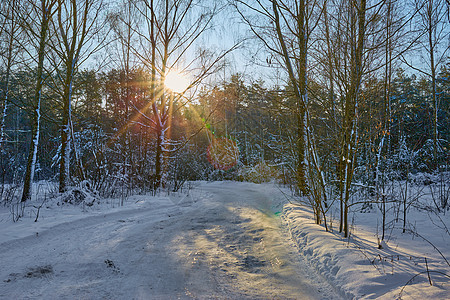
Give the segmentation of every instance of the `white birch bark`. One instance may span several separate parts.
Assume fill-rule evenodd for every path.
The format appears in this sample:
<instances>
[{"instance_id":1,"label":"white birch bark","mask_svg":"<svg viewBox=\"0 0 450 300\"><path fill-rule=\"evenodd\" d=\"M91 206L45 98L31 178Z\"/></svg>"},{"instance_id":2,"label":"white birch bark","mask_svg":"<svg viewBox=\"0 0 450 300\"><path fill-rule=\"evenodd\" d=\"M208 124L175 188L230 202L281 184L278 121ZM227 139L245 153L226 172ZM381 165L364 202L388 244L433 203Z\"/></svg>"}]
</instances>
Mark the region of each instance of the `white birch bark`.
<instances>
[{"instance_id":1,"label":"white birch bark","mask_svg":"<svg viewBox=\"0 0 450 300\"><path fill-rule=\"evenodd\" d=\"M39 43L37 51L38 61L35 92L33 105L34 107L32 119L32 138L29 151L27 165L24 182L24 186L21 201L24 202L31 198L32 188L32 184L34 179L35 167L37 159L38 144L39 144L41 110L42 89L44 82L44 62L48 33L49 25L55 12L52 8L56 5L56 0L41 0L40 17L40 35L36 37L39 38Z\"/></svg>"}]
</instances>

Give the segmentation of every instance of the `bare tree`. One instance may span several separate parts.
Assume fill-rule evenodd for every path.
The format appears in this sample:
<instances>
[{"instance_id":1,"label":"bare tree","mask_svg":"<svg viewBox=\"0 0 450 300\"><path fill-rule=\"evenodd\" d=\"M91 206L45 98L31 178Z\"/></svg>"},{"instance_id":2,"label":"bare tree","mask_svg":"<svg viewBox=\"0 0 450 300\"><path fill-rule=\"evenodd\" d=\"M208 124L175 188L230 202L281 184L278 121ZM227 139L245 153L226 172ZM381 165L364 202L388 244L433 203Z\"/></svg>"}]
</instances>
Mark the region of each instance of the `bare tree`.
<instances>
[{"instance_id":1,"label":"bare tree","mask_svg":"<svg viewBox=\"0 0 450 300\"><path fill-rule=\"evenodd\" d=\"M218 67L218 63L232 48L216 54L202 49L197 44L200 39L212 26L212 21L219 9L218 4L207 5L206 1L198 0L143 0L136 3L135 8L141 18L140 27L134 28L127 20L123 20L138 37L140 41L139 45L132 44L128 45L132 52L149 71L151 77L150 84L150 100L149 105L139 110L138 114L142 116L149 122L155 133L156 142L155 161L155 179L154 187L158 188L164 180L164 158L170 151L170 135L171 121L174 105L178 102L178 107L183 106L187 101L184 95L191 89L199 84ZM176 94L171 93L164 85L167 74L174 71L191 75L192 79L186 90ZM193 58L189 59L187 53Z\"/></svg>"},{"instance_id":2,"label":"bare tree","mask_svg":"<svg viewBox=\"0 0 450 300\"><path fill-rule=\"evenodd\" d=\"M7 115L9 102L10 86L10 79L13 66L17 63L17 56L20 48L17 42L18 36L20 33L20 25L17 19L17 11L19 7L19 0L10 0L1 7L1 15L2 19L0 27L0 37L5 38L0 41L2 48L0 54L2 61L2 65L5 67L3 77L4 87L1 94L2 100L1 107L2 105L2 115L0 125L0 149L3 149L3 145L5 138L5 119Z\"/></svg>"},{"instance_id":3,"label":"bare tree","mask_svg":"<svg viewBox=\"0 0 450 300\"><path fill-rule=\"evenodd\" d=\"M52 63L57 73L56 77L58 84L61 88L59 91L62 103L61 122L61 145L59 151L60 156L59 167L60 172L59 177L59 191L62 193L66 191L69 184L70 174L70 161L71 147L75 146L73 138L72 113L73 82L75 75L78 71L80 65L92 54L104 46L106 34L102 37L96 35L102 30L105 23L101 13L104 5L102 0L85 0L81 1L73 0L58 0L57 18L52 24L52 30L55 33L50 43L55 55L52 59ZM80 161L78 158L76 149L74 149L78 173L81 179L84 179L84 172Z\"/></svg>"},{"instance_id":4,"label":"bare tree","mask_svg":"<svg viewBox=\"0 0 450 300\"><path fill-rule=\"evenodd\" d=\"M6 133L6 120L10 103L10 82L14 66L18 63L17 58L20 52L20 48L17 42L20 31L20 25L18 21L17 9L19 6L18 0L12 0L0 6L0 53L2 77L2 87L0 95L1 99L0 106L1 115L0 124L0 164L2 185L0 191L0 198L3 195L6 171L7 157L6 158L5 143L7 138Z\"/></svg>"},{"instance_id":5,"label":"bare tree","mask_svg":"<svg viewBox=\"0 0 450 300\"><path fill-rule=\"evenodd\" d=\"M341 208L341 212L340 231L344 231L344 236L347 237L349 233L348 220L349 202L354 171L357 147L358 128L357 123L357 112L360 93L360 89L364 71L364 50L366 38L366 0L357 1L353 0L348 2L345 12L349 15L345 26L347 31L345 46L348 52L344 54L349 64L349 79L345 82L346 90L344 95L342 128L340 138L341 138L339 160L339 167L338 171Z\"/></svg>"},{"instance_id":6,"label":"bare tree","mask_svg":"<svg viewBox=\"0 0 450 300\"><path fill-rule=\"evenodd\" d=\"M120 136L116 136L120 139L122 150L122 180L125 181L130 179L130 173L133 173L134 164L133 163L133 156L131 134L129 130L128 130L132 122L133 111L130 87L131 83L131 72L136 66L136 59L131 50L130 44L136 42L135 33L133 29L138 25L139 16L134 8L132 1L125 1L116 14L111 18L113 31L117 42L117 56L120 70L124 72L125 82L125 93L122 100L124 107L124 118L121 123L119 132L124 133ZM124 189L125 182L123 182L122 190Z\"/></svg>"},{"instance_id":7,"label":"bare tree","mask_svg":"<svg viewBox=\"0 0 450 300\"><path fill-rule=\"evenodd\" d=\"M307 90L308 74L308 44L312 31L316 27L318 17L321 13L319 4L316 0L311 3L301 0L290 1L282 0L263 1L257 0L252 2L237 0L233 2L244 21L248 25L252 32L266 48L287 73L296 101L295 112L296 120L296 149L297 157L296 176L298 188L302 195L307 195L309 191L307 178L308 166L308 150L313 151L312 145L308 146L308 141L313 142L312 137L308 138L309 133L307 112L308 108L308 94ZM268 59L268 63L272 65L272 59Z\"/></svg>"},{"instance_id":8,"label":"bare tree","mask_svg":"<svg viewBox=\"0 0 450 300\"><path fill-rule=\"evenodd\" d=\"M438 152L439 146L438 141L439 137L438 126L438 111L440 106L439 95L437 89L436 78L439 68L444 65L448 58L450 46L448 42L450 35L450 29L448 17L449 6L447 0L415 0L415 8L418 12L417 22L418 32L417 44L419 45L418 51L427 54L421 61L425 64L426 68L420 67L416 64L409 61L403 57L403 62L413 69L430 78L431 82L431 102L433 110L432 126L433 128L433 154L435 167L438 167Z\"/></svg>"},{"instance_id":9,"label":"bare tree","mask_svg":"<svg viewBox=\"0 0 450 300\"><path fill-rule=\"evenodd\" d=\"M295 74L291 59L282 30L279 11L282 9L287 10L287 14L291 12L286 4L283 3L281 8L277 1L273 0L272 7L275 23L275 28L288 74L294 89L294 93L297 100L297 156L297 181L299 189L305 196L308 192L306 177L306 149L307 145L306 132L307 123L306 116L306 112L308 103L307 82L307 50L308 30L306 22L306 8L304 0L296 1L295 6L296 25L295 35L298 41L298 60L297 65L298 67L297 74Z\"/></svg>"},{"instance_id":10,"label":"bare tree","mask_svg":"<svg viewBox=\"0 0 450 300\"><path fill-rule=\"evenodd\" d=\"M421 19L421 25L426 33L427 43L424 48L428 55L428 60L429 70L428 75L431 79L431 92L433 112L433 130L434 158L436 166L438 167L438 159L437 155L438 147L438 115L439 105L436 81L436 73L439 68L444 62L447 57L450 46L448 43L443 45L444 49L440 51L439 46L441 46L442 42L448 40L450 36L450 30L448 24L445 19L445 8L447 4L442 0L433 0L429 1L426 1L423 7L419 12Z\"/></svg>"},{"instance_id":11,"label":"bare tree","mask_svg":"<svg viewBox=\"0 0 450 300\"><path fill-rule=\"evenodd\" d=\"M29 151L24 183L24 187L21 201L24 202L31 198L32 184L34 176L37 157L40 130L42 90L44 83L44 62L49 33L49 26L56 11L55 7L58 0L40 0L40 6L33 1L26 2L31 6L30 11L24 10L30 13L24 19L25 31L32 45L35 49L37 58L33 56L33 60L37 63L36 76L36 84L33 102L32 103L32 120L31 124L32 130L32 137ZM33 43L34 39L38 40L37 44Z\"/></svg>"}]
</instances>

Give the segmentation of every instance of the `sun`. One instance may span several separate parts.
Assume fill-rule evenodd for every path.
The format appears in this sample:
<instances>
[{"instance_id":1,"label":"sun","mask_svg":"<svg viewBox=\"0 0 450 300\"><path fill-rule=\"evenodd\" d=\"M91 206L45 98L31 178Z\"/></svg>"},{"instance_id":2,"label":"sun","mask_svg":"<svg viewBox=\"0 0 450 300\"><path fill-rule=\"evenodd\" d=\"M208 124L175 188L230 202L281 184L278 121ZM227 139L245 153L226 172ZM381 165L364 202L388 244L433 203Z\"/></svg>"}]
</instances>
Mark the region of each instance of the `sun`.
<instances>
[{"instance_id":1,"label":"sun","mask_svg":"<svg viewBox=\"0 0 450 300\"><path fill-rule=\"evenodd\" d=\"M166 76L165 81L165 86L171 90L176 93L181 93L183 92L189 87L190 83L189 78L185 75L181 73L176 70L172 69L173 70L170 70Z\"/></svg>"}]
</instances>

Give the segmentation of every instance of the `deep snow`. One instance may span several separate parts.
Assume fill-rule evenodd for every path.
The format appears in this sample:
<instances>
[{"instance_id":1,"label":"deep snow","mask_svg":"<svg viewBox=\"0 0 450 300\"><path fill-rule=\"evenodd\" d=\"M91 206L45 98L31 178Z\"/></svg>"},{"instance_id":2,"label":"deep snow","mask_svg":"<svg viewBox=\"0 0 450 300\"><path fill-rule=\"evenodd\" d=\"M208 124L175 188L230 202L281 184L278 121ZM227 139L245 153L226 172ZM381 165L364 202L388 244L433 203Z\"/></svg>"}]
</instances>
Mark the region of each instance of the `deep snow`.
<instances>
[{"instance_id":1,"label":"deep snow","mask_svg":"<svg viewBox=\"0 0 450 300\"><path fill-rule=\"evenodd\" d=\"M398 299L401 291L402 299L446 299L450 293L448 276L449 268L442 256L428 243L422 239L395 229L389 232L389 238L383 249L378 249L376 229L379 215L375 212L352 215L355 219L350 240L335 232L325 232L323 227L314 224L311 212L305 207L287 203L285 196L276 185L229 182L201 183L187 194L128 197L123 207L118 207L119 200L111 199L89 207L56 204L56 200L49 201L41 210L38 222L33 222L35 209L31 207L25 210L26 216L13 224L8 208L0 209L0 299L215 299ZM450 254L450 242L447 234L422 213L411 211L408 219L417 225L420 234L434 244L448 260ZM445 226L450 225L448 215L441 216ZM428 284L427 264L433 285Z\"/></svg>"}]
</instances>

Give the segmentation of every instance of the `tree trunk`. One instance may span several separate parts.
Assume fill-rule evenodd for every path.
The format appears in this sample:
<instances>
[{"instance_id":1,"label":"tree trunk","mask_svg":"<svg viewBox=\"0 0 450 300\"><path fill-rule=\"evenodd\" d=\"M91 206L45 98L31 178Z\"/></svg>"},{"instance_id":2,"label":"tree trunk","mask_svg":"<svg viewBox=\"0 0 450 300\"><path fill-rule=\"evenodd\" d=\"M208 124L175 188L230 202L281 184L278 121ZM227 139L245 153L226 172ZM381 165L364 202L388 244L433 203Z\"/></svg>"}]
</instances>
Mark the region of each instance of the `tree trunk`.
<instances>
[{"instance_id":1,"label":"tree trunk","mask_svg":"<svg viewBox=\"0 0 450 300\"><path fill-rule=\"evenodd\" d=\"M341 178L344 177L341 186L341 202L343 202L343 220L342 229L346 238L349 234L348 215L350 194L355 164L357 141L357 112L359 95L363 69L363 54L365 35L365 24L366 0L361 0L358 8L352 0L350 9L351 51L350 87L345 100L345 107L342 140L342 151L341 156L342 162Z\"/></svg>"},{"instance_id":2,"label":"tree trunk","mask_svg":"<svg viewBox=\"0 0 450 300\"><path fill-rule=\"evenodd\" d=\"M8 8L8 13L7 18L10 14L11 20L10 18L11 25L8 34L9 34L7 55L6 59L7 59L5 74L5 89L3 103L3 110L0 127L0 150L3 151L3 145L5 138L5 122L7 114L8 108L9 96L10 78L13 61L13 48L14 44L16 27L15 14L15 1L13 0L10 4L11 7Z\"/></svg>"},{"instance_id":3,"label":"tree trunk","mask_svg":"<svg viewBox=\"0 0 450 300\"><path fill-rule=\"evenodd\" d=\"M436 45L433 42L433 26L432 22L433 20L431 14L429 18L428 39L429 45L431 74L432 94L433 118L432 117L433 131L433 153L434 167L436 170L439 166L438 159L438 131L437 127L438 121L438 106L437 102L436 79L436 69L434 55L434 49ZM433 4L429 4L430 6Z\"/></svg>"},{"instance_id":4,"label":"tree trunk","mask_svg":"<svg viewBox=\"0 0 450 300\"><path fill-rule=\"evenodd\" d=\"M32 184L34 177L39 140L40 120L41 96L44 80L43 76L45 48L49 24L51 17L51 9L55 2L46 3L46 0L41 0L42 8L41 6L42 18L40 28L40 36L38 54L38 64L36 78L36 85L34 97L33 99L32 136L28 157L24 181L24 187L21 200L23 203L31 198L32 188Z\"/></svg>"},{"instance_id":5,"label":"tree trunk","mask_svg":"<svg viewBox=\"0 0 450 300\"><path fill-rule=\"evenodd\" d=\"M305 13L306 9L305 4L305 0L300 0L299 3L298 26L299 38L299 65L300 63L298 78L299 76L299 82L300 98L298 102L298 146L298 159L297 178L300 190L303 195L308 194L308 187L306 177L306 167L307 163L306 158L307 145L306 128L306 112L308 100L307 87L307 30L305 22Z\"/></svg>"},{"instance_id":6,"label":"tree trunk","mask_svg":"<svg viewBox=\"0 0 450 300\"><path fill-rule=\"evenodd\" d=\"M59 173L59 192L64 193L69 185L70 175L70 158L72 143L76 142L72 138L72 108L73 82L77 69L80 60L81 50L89 38L90 31L96 21L96 16L94 16L90 24L89 13L94 2L90 0L76 1L78 0L71 0L66 3L62 0L58 0L58 29L59 37L53 47L57 49L57 52L65 68L59 76L63 78L62 84L63 88L62 96L63 108L61 119L61 145ZM97 15L99 11L94 11Z\"/></svg>"},{"instance_id":7,"label":"tree trunk","mask_svg":"<svg viewBox=\"0 0 450 300\"><path fill-rule=\"evenodd\" d=\"M279 13L279 8L276 0L272 0L272 8L274 13L277 36L280 43L285 64L291 82L293 86L297 102L297 161L297 169L296 175L298 188L302 195L306 195L308 193L308 189L306 177L306 138L306 113L308 97L307 94L307 76L306 72L307 68L307 55L306 50L307 38L307 34L305 22L305 1L301 0L299 5L298 28L299 32L300 62L300 66L298 72L299 79L296 78L293 67L281 29Z\"/></svg>"},{"instance_id":8,"label":"tree trunk","mask_svg":"<svg viewBox=\"0 0 450 300\"><path fill-rule=\"evenodd\" d=\"M59 188L59 192L62 193L66 192L69 184L70 172L70 163L71 141L71 128L70 124L71 112L72 82L72 64L68 65L66 81L64 85L63 102L63 107L61 127L61 154L60 161Z\"/></svg>"},{"instance_id":9,"label":"tree trunk","mask_svg":"<svg viewBox=\"0 0 450 300\"><path fill-rule=\"evenodd\" d=\"M161 128L157 128L156 133L157 143L156 147L155 164L155 189L157 189L161 186L162 172L162 155L163 157L162 148L163 139L162 134L162 130Z\"/></svg>"}]
</instances>

